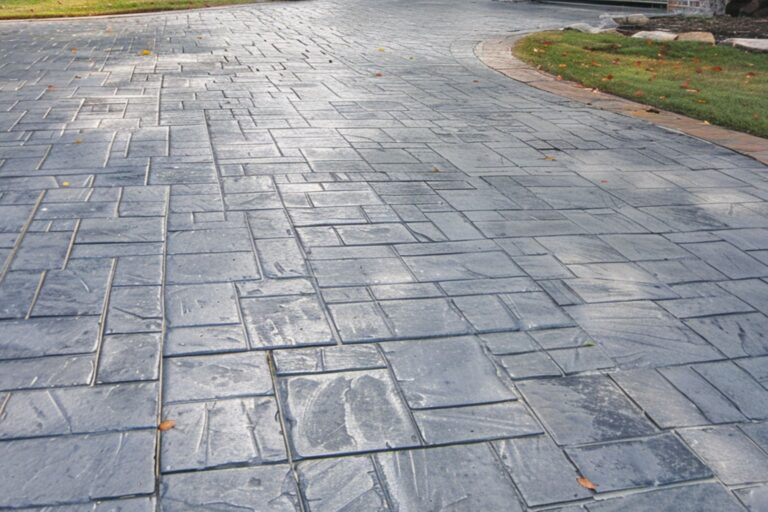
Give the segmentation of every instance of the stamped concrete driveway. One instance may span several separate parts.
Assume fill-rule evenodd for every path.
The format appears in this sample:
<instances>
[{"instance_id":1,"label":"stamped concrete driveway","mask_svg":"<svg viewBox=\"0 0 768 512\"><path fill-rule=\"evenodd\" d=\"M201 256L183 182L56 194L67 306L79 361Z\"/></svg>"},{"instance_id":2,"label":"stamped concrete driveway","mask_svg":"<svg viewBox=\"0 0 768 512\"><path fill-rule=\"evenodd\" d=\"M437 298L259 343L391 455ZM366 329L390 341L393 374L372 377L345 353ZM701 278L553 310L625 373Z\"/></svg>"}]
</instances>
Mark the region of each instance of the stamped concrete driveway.
<instances>
[{"instance_id":1,"label":"stamped concrete driveway","mask_svg":"<svg viewBox=\"0 0 768 512\"><path fill-rule=\"evenodd\" d=\"M492 34L597 18L599 11L560 6L473 1L318 0L121 18L0 24L0 395L0 508L46 507L48 511L240 510L339 511L696 510L768 510L768 438L768 172L747 157L621 116L593 110L523 86L484 67L472 54L476 42ZM596 495L576 483L580 474L597 484ZM169 431L155 429L165 419L177 422Z\"/></svg>"}]
</instances>

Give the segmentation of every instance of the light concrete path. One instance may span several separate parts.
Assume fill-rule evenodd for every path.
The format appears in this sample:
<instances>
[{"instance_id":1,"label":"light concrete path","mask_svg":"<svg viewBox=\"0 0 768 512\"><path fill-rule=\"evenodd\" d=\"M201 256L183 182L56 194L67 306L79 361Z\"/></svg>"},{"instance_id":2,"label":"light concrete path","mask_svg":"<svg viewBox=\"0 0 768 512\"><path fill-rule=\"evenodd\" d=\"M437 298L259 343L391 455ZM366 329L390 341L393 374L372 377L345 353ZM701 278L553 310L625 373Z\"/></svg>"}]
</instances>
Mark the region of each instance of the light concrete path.
<instances>
[{"instance_id":1,"label":"light concrete path","mask_svg":"<svg viewBox=\"0 0 768 512\"><path fill-rule=\"evenodd\" d=\"M483 66L472 53L478 41L500 33L595 19L601 11L565 6L474 1L317 0L120 18L0 24L0 308L0 508L46 507L46 511L169 510L402 511L632 510L717 511L768 509L768 305L768 175L766 168L741 155L622 116L588 108L510 80ZM597 495L576 484L580 474L597 484ZM176 427L160 433L155 426L168 418Z\"/></svg>"}]
</instances>

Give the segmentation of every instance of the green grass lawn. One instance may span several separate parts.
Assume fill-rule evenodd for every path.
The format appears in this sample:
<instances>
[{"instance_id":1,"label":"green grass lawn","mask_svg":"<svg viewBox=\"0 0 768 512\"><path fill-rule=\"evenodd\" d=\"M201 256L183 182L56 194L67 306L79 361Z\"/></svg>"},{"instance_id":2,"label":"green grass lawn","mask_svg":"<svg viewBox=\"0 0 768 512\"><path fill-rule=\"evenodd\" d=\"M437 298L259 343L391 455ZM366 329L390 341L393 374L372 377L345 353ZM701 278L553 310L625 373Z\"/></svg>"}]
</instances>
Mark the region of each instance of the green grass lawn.
<instances>
[{"instance_id":1,"label":"green grass lawn","mask_svg":"<svg viewBox=\"0 0 768 512\"><path fill-rule=\"evenodd\" d=\"M172 10L233 4L250 3L254 0L0 0L0 19L10 19L44 17L89 16L93 15L144 12L163 10Z\"/></svg>"},{"instance_id":2,"label":"green grass lawn","mask_svg":"<svg viewBox=\"0 0 768 512\"><path fill-rule=\"evenodd\" d=\"M680 113L715 124L768 138L768 54L751 53L728 47L674 41L661 43L629 38L615 34L587 34L571 31L537 33L520 40L515 48L515 54L523 60L563 79L575 81L587 86L663 109Z\"/></svg>"}]
</instances>

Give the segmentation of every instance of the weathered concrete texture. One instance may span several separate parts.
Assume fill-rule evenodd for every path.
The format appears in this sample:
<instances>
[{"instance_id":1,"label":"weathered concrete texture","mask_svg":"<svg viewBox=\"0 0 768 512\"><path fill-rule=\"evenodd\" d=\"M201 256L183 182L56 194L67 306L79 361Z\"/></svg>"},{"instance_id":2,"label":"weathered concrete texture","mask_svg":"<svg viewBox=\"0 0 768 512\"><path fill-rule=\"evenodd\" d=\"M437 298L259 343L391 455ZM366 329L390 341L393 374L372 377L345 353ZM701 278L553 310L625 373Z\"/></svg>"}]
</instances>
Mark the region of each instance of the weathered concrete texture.
<instances>
[{"instance_id":1,"label":"weathered concrete texture","mask_svg":"<svg viewBox=\"0 0 768 512\"><path fill-rule=\"evenodd\" d=\"M599 9L485 1L312 0L116 18L0 24L0 508L73 511L226 510L344 511L689 510L764 510L768 493L768 173L759 164L732 152L529 88L485 68L472 53L478 40L510 31L596 20ZM575 481L582 474L597 484L597 497ZM177 422L171 430L156 431L165 418Z\"/></svg>"}]
</instances>

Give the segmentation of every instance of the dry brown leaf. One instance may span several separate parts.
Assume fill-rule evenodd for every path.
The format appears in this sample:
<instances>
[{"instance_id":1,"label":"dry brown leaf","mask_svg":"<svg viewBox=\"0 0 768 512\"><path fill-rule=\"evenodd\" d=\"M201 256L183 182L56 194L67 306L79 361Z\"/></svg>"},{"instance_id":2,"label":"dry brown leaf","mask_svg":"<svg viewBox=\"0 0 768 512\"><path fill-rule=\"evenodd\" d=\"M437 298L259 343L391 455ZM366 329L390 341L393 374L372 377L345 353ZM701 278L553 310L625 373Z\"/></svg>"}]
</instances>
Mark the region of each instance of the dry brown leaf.
<instances>
[{"instance_id":1,"label":"dry brown leaf","mask_svg":"<svg viewBox=\"0 0 768 512\"><path fill-rule=\"evenodd\" d=\"M79 138L74 141L74 144L81 144L82 142L83 141Z\"/></svg>"},{"instance_id":2,"label":"dry brown leaf","mask_svg":"<svg viewBox=\"0 0 768 512\"><path fill-rule=\"evenodd\" d=\"M548 155L543 158L548 161L553 161L557 160L556 157Z\"/></svg>"},{"instance_id":3,"label":"dry brown leaf","mask_svg":"<svg viewBox=\"0 0 768 512\"><path fill-rule=\"evenodd\" d=\"M175 427L177 421L173 420L163 420L158 426L158 430L163 431L161 432L167 431Z\"/></svg>"},{"instance_id":4,"label":"dry brown leaf","mask_svg":"<svg viewBox=\"0 0 768 512\"><path fill-rule=\"evenodd\" d=\"M597 490L597 485L595 484L587 478L583 476L581 476L577 478L577 480L578 484L583 487L591 491L596 492Z\"/></svg>"}]
</instances>

